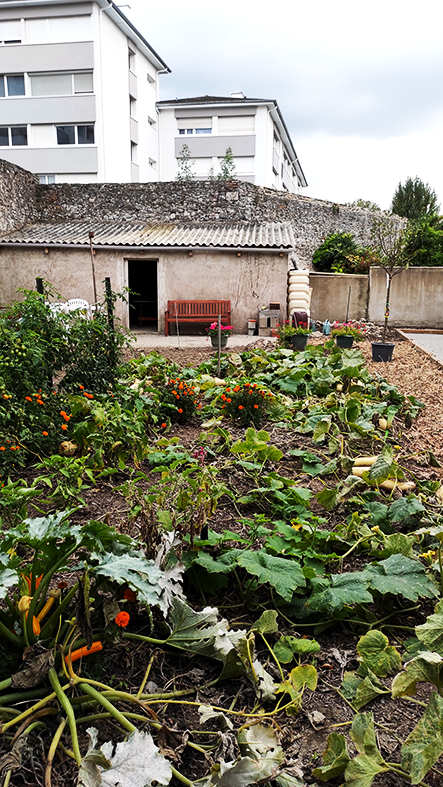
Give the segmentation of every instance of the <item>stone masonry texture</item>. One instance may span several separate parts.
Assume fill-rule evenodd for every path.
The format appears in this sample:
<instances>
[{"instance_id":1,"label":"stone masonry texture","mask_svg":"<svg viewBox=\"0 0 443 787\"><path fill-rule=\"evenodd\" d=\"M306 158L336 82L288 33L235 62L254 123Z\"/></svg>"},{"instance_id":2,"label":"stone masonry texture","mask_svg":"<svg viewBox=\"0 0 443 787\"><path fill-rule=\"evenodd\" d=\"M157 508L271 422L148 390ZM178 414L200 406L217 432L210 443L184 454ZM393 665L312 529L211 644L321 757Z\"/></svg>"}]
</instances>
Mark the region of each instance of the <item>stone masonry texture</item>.
<instances>
[{"instance_id":1,"label":"stone masonry texture","mask_svg":"<svg viewBox=\"0 0 443 787\"><path fill-rule=\"evenodd\" d=\"M0 159L0 233L21 227L26 224L38 220L37 207L37 196L38 178L26 170Z\"/></svg>"}]
</instances>

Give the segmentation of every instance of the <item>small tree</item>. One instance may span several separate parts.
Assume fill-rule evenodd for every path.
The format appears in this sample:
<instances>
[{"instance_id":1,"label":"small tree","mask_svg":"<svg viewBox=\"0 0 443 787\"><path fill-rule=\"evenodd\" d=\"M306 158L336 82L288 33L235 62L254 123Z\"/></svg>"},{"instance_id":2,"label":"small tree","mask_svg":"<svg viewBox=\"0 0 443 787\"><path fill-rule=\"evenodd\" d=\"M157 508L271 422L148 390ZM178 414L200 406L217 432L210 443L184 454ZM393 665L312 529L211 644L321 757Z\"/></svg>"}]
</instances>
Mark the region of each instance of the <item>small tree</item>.
<instances>
[{"instance_id":1,"label":"small tree","mask_svg":"<svg viewBox=\"0 0 443 787\"><path fill-rule=\"evenodd\" d=\"M439 210L439 206L436 193L429 185L424 183L419 177L413 178L408 177L404 185L400 182L393 196L391 208L392 213L411 220L417 221L426 216L438 214Z\"/></svg>"},{"instance_id":2,"label":"small tree","mask_svg":"<svg viewBox=\"0 0 443 787\"><path fill-rule=\"evenodd\" d=\"M189 146L185 143L182 147L180 153L178 157L178 172L176 177L177 181L183 182L184 181L190 181L195 179L195 174L193 170L194 163L191 158L191 152Z\"/></svg>"},{"instance_id":3,"label":"small tree","mask_svg":"<svg viewBox=\"0 0 443 787\"><path fill-rule=\"evenodd\" d=\"M374 219L371 229L371 246L378 258L377 264L385 270L387 277L387 284L384 321L383 344L386 340L390 305L390 296L392 279L403 270L408 267L415 253L408 251L409 234L407 228L407 223L386 213L382 213Z\"/></svg>"},{"instance_id":4,"label":"small tree","mask_svg":"<svg viewBox=\"0 0 443 787\"><path fill-rule=\"evenodd\" d=\"M226 150L224 158L220 161L220 172L217 176L217 180L224 181L234 180L236 177L236 167L234 161L233 153L230 147Z\"/></svg>"}]
</instances>

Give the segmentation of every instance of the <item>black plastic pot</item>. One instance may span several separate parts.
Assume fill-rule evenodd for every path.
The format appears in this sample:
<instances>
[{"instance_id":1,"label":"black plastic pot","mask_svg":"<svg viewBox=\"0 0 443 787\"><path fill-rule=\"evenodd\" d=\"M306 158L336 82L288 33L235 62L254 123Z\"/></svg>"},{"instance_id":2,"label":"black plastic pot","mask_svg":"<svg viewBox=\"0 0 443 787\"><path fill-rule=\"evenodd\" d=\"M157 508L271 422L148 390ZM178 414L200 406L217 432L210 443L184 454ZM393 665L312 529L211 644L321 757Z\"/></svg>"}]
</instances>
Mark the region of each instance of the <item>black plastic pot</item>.
<instances>
[{"instance_id":1,"label":"black plastic pot","mask_svg":"<svg viewBox=\"0 0 443 787\"><path fill-rule=\"evenodd\" d=\"M372 342L372 360L376 362L388 362L392 360L392 356L395 345L394 343Z\"/></svg>"},{"instance_id":2,"label":"black plastic pot","mask_svg":"<svg viewBox=\"0 0 443 787\"><path fill-rule=\"evenodd\" d=\"M291 338L293 349L300 350L305 350L308 340L308 334L296 334L291 336Z\"/></svg>"},{"instance_id":3,"label":"black plastic pot","mask_svg":"<svg viewBox=\"0 0 443 787\"><path fill-rule=\"evenodd\" d=\"M353 343L354 340L352 335L338 335L334 338L336 338L336 345L341 348L344 349L349 349L352 347Z\"/></svg>"}]
</instances>

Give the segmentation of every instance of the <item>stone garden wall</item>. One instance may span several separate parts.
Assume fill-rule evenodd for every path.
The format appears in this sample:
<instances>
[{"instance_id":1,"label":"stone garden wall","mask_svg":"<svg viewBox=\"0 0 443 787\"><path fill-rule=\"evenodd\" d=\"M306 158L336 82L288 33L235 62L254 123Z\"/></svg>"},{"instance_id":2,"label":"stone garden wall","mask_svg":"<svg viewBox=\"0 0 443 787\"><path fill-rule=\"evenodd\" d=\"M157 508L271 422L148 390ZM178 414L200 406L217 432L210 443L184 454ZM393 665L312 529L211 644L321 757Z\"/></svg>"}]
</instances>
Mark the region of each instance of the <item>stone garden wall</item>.
<instances>
[{"instance_id":1,"label":"stone garden wall","mask_svg":"<svg viewBox=\"0 0 443 787\"><path fill-rule=\"evenodd\" d=\"M64 184L39 187L39 212L41 221L65 220L142 221L148 223L197 223L208 224L230 222L291 222L296 238L295 260L310 266L313 253L326 236L334 232L350 231L354 234L358 242L365 244L369 242L369 234L373 212L265 188L244 182L227 182L192 181L139 184Z\"/></svg>"},{"instance_id":2,"label":"stone garden wall","mask_svg":"<svg viewBox=\"0 0 443 787\"><path fill-rule=\"evenodd\" d=\"M37 209L36 205L38 181L36 176L20 167L0 159L0 232L11 230L22 226L37 219Z\"/></svg>"}]
</instances>

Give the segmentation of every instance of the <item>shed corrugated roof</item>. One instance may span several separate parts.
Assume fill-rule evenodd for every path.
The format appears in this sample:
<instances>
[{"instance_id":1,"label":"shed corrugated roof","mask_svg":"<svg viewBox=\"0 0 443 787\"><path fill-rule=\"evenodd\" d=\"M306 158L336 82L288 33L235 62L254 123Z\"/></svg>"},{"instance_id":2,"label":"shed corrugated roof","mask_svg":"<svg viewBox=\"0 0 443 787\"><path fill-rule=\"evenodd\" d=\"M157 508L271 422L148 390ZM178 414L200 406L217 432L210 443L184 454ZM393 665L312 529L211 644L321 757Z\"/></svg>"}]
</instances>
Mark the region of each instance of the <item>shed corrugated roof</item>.
<instances>
[{"instance_id":1,"label":"shed corrugated roof","mask_svg":"<svg viewBox=\"0 0 443 787\"><path fill-rule=\"evenodd\" d=\"M0 244L89 245L89 232L94 232L93 243L95 247L106 246L177 247L212 247L293 248L295 244L294 234L290 222L276 223L270 222L253 224L249 223L217 224L150 224L131 222L103 222L97 225L94 221L79 221L28 225L20 229L5 233L0 236Z\"/></svg>"}]
</instances>

